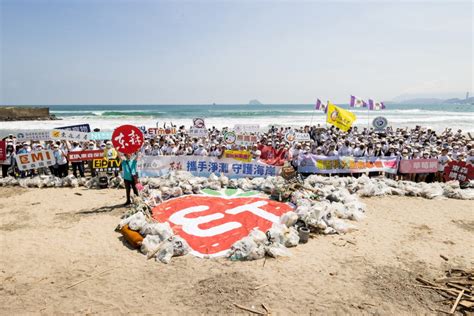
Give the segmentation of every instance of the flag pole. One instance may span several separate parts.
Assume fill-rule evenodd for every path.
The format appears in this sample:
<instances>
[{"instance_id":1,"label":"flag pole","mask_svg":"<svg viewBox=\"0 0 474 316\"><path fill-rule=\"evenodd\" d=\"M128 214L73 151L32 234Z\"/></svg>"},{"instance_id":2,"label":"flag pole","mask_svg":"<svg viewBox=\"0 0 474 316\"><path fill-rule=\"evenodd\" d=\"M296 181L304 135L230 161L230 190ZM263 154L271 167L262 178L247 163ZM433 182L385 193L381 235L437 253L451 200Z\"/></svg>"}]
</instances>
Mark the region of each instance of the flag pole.
<instances>
[{"instance_id":1,"label":"flag pole","mask_svg":"<svg viewBox=\"0 0 474 316\"><path fill-rule=\"evenodd\" d=\"M310 128L312 125L313 118L314 116L314 112L316 111L314 107L313 110L310 123Z\"/></svg>"}]
</instances>

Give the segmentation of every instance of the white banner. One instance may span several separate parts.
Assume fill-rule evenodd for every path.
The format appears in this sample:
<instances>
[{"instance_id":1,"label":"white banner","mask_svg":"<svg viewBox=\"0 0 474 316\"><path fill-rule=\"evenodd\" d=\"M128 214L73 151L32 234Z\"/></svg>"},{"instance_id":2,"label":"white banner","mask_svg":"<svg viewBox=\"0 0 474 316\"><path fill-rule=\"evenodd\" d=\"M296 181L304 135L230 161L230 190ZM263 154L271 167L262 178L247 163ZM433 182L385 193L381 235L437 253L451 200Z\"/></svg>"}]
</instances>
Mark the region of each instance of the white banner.
<instances>
[{"instance_id":1,"label":"white banner","mask_svg":"<svg viewBox=\"0 0 474 316\"><path fill-rule=\"evenodd\" d=\"M31 140L37 141L40 140L51 140L51 130L20 130L22 131L18 131L13 134L19 142Z\"/></svg>"},{"instance_id":2,"label":"white banner","mask_svg":"<svg viewBox=\"0 0 474 316\"><path fill-rule=\"evenodd\" d=\"M89 140L89 133L75 131L61 130L52 130L51 133L51 139L56 140L64 140L73 141L84 142Z\"/></svg>"},{"instance_id":3,"label":"white banner","mask_svg":"<svg viewBox=\"0 0 474 316\"><path fill-rule=\"evenodd\" d=\"M260 129L259 124L236 124L233 129L237 134L242 133L258 133Z\"/></svg>"},{"instance_id":4,"label":"white banner","mask_svg":"<svg viewBox=\"0 0 474 316\"><path fill-rule=\"evenodd\" d=\"M196 138L204 137L208 137L208 130L205 128L201 128L191 127L188 132L189 136L192 137L198 137Z\"/></svg>"},{"instance_id":5,"label":"white banner","mask_svg":"<svg viewBox=\"0 0 474 316\"><path fill-rule=\"evenodd\" d=\"M25 170L41 168L51 166L55 164L55 159L52 150L43 150L41 151L33 152L22 154L17 154L16 159L19 170L23 171Z\"/></svg>"},{"instance_id":6,"label":"white banner","mask_svg":"<svg viewBox=\"0 0 474 316\"><path fill-rule=\"evenodd\" d=\"M14 135L17 139L17 141L30 141L28 140L38 141L61 140L76 141L80 142L89 141L89 133L76 131L65 130L57 129L51 130L24 130L16 132Z\"/></svg>"},{"instance_id":7,"label":"white banner","mask_svg":"<svg viewBox=\"0 0 474 316\"><path fill-rule=\"evenodd\" d=\"M254 161L250 162L243 162L232 159L220 159L213 157L189 156L141 156L138 161L138 170L141 177L157 177L165 175L172 171L187 171L196 176L202 176L206 177L213 173L217 175L224 175L230 178L249 177L257 177L274 176L280 173L280 167L278 167Z\"/></svg>"},{"instance_id":8,"label":"white banner","mask_svg":"<svg viewBox=\"0 0 474 316\"><path fill-rule=\"evenodd\" d=\"M289 142L298 141L296 142L305 141L311 141L309 133L303 133L291 131L289 131L284 136L286 141Z\"/></svg>"}]
</instances>

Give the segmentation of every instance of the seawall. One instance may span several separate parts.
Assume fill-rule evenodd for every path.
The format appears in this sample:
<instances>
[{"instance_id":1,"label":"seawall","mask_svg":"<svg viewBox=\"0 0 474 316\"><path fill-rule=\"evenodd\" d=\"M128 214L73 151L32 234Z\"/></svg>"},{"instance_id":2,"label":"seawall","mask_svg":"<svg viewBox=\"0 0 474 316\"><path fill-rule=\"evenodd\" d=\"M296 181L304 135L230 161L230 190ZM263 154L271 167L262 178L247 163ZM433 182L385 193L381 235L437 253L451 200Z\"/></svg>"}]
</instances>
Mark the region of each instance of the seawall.
<instances>
[{"instance_id":1,"label":"seawall","mask_svg":"<svg viewBox=\"0 0 474 316\"><path fill-rule=\"evenodd\" d=\"M8 121L31 120L52 120L56 119L55 116L50 114L49 108L45 107L24 107L4 106L0 106L0 121Z\"/></svg>"}]
</instances>

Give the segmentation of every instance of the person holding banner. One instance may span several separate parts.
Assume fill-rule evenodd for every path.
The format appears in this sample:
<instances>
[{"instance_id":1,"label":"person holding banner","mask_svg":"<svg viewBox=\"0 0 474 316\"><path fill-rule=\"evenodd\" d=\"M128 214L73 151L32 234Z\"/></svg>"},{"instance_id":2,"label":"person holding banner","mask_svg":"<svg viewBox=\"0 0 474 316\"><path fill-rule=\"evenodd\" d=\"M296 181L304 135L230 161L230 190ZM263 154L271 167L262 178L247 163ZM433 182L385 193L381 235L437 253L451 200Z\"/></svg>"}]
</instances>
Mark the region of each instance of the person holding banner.
<instances>
[{"instance_id":1,"label":"person holding banner","mask_svg":"<svg viewBox=\"0 0 474 316\"><path fill-rule=\"evenodd\" d=\"M77 179L77 171L79 171L79 173L80 177L84 177L84 163L81 159L80 161L77 161L71 162L72 166L73 174ZM76 140L75 142L74 140L72 148L70 148L70 152L78 152L83 151L83 149Z\"/></svg>"},{"instance_id":2,"label":"person holding banner","mask_svg":"<svg viewBox=\"0 0 474 316\"><path fill-rule=\"evenodd\" d=\"M438 158L438 169L437 178L439 182L444 182L444 171L445 167L452 159L449 157L447 148L443 148L441 151L441 155Z\"/></svg>"},{"instance_id":3,"label":"person holding banner","mask_svg":"<svg viewBox=\"0 0 474 316\"><path fill-rule=\"evenodd\" d=\"M55 166L55 170L56 174L55 175L61 178L66 177L68 174L68 164L67 155L64 151L64 150L59 148L59 143L58 145L57 143L53 145L53 155L55 158L56 163Z\"/></svg>"},{"instance_id":4,"label":"person holding banner","mask_svg":"<svg viewBox=\"0 0 474 316\"><path fill-rule=\"evenodd\" d=\"M136 185L138 181L137 164L136 155L124 154L124 157L122 157L122 161L123 177L125 186L126 194L126 202L123 206L127 206L131 204L130 194L132 189L136 197L138 195L138 191Z\"/></svg>"},{"instance_id":5,"label":"person holding banner","mask_svg":"<svg viewBox=\"0 0 474 316\"><path fill-rule=\"evenodd\" d=\"M13 168L15 160L15 154L14 147L12 143L7 143L5 154L5 160L2 161L2 177L5 178L9 175L14 175Z\"/></svg>"}]
</instances>

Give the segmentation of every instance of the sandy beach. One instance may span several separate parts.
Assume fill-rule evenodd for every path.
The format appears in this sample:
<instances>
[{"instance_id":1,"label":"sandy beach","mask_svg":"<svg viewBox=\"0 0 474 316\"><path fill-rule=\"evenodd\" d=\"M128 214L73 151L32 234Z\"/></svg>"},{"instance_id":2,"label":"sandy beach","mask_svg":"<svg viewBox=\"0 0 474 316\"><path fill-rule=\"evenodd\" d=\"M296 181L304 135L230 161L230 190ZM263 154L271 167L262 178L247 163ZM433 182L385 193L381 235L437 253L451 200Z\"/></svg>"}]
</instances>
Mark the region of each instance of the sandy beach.
<instances>
[{"instance_id":1,"label":"sandy beach","mask_svg":"<svg viewBox=\"0 0 474 316\"><path fill-rule=\"evenodd\" d=\"M233 262L226 259L200 259L190 256L175 258L167 265L150 260L137 251L131 250L114 230L125 210L120 205L124 200L124 190L49 189L0 188L1 283L0 302L4 314L56 314L60 313L89 314L246 314L234 304L264 311L262 303L275 315L298 314L435 314L437 310L449 311L450 305L442 305L442 297L428 289L414 286L416 276L421 275L428 279L442 277L446 269L455 267L472 268L474 263L474 206L472 201L450 200L431 200L403 197L388 197L364 199L368 209L366 219L357 224L359 231L344 235L318 236L307 243L291 249L291 258L269 259L246 262ZM448 261L441 259L440 254L448 257Z\"/></svg>"}]
</instances>

